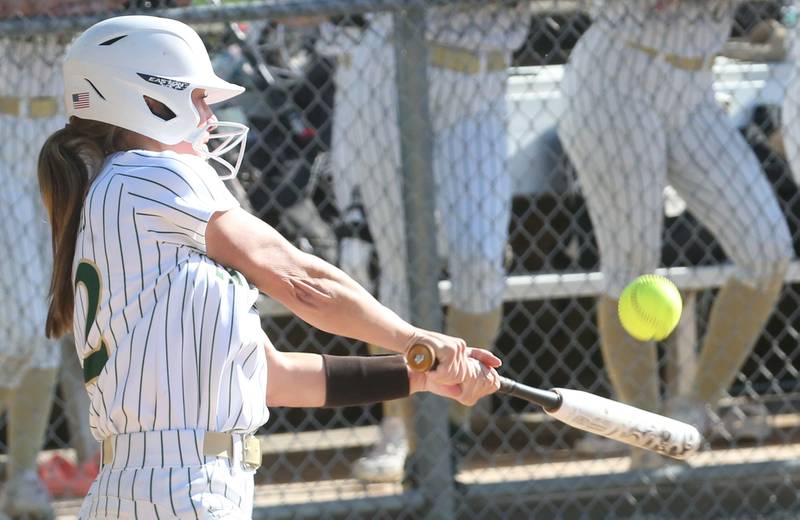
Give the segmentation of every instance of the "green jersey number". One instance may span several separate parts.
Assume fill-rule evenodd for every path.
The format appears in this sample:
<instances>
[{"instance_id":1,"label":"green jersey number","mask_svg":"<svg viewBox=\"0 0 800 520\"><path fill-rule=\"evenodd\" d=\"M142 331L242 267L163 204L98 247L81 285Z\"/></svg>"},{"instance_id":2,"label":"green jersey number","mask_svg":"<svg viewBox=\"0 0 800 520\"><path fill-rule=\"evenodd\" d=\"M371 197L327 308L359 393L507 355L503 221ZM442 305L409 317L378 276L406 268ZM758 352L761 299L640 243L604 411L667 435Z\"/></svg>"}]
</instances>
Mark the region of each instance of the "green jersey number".
<instances>
[{"instance_id":1,"label":"green jersey number","mask_svg":"<svg viewBox=\"0 0 800 520\"><path fill-rule=\"evenodd\" d=\"M77 268L75 278L75 294L80 284L85 287L87 295L87 310L85 328L85 336L88 340L89 333L94 323L99 305L101 292L101 283L99 271L93 263L86 261L81 261ZM84 384L90 384L99 376L108 360L108 349L102 337L100 343L89 355L84 357L83 364Z\"/></svg>"}]
</instances>

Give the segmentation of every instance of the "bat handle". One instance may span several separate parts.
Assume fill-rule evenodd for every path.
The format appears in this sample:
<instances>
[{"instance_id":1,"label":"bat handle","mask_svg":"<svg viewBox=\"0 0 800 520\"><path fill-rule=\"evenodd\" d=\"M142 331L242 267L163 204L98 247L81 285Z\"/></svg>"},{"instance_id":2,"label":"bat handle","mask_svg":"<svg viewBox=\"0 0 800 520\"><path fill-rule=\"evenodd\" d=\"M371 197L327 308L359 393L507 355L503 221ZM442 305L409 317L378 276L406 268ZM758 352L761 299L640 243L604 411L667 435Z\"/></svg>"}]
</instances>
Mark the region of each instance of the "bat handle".
<instances>
[{"instance_id":1,"label":"bat handle","mask_svg":"<svg viewBox=\"0 0 800 520\"><path fill-rule=\"evenodd\" d=\"M562 396L557 392L550 390L545 390L528 386L505 377L500 377L500 387L498 391L500 393L506 394L534 403L542 407L545 411L552 412L558 409L562 403Z\"/></svg>"},{"instance_id":2,"label":"bat handle","mask_svg":"<svg viewBox=\"0 0 800 520\"><path fill-rule=\"evenodd\" d=\"M405 357L408 367L414 372L427 372L435 369L438 364L435 353L432 347L418 343L413 345L406 351Z\"/></svg>"}]
</instances>

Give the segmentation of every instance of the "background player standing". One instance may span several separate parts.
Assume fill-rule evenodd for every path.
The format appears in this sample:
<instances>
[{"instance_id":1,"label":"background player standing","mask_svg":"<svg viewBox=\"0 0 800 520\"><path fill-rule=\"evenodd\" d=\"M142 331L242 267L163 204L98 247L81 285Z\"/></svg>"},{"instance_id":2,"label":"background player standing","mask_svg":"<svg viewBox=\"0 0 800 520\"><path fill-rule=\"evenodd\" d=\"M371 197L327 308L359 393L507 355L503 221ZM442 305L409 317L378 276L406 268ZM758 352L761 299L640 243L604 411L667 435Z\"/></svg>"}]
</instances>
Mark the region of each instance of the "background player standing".
<instances>
[{"instance_id":1,"label":"background player standing","mask_svg":"<svg viewBox=\"0 0 800 520\"><path fill-rule=\"evenodd\" d=\"M94 436L103 443L103 468L82 506L79 518L209 516L246 519L252 515L253 475L261 460L261 449L252 433L268 419L268 406L339 406L364 404L427 390L470 404L498 388L497 358L485 350L468 348L460 339L413 327L382 305L345 274L315 256L301 252L269 226L241 209L208 161L212 160L235 176L239 162L229 163L221 155L234 147L241 155L247 130L243 125L217 121L208 105L239 95L243 89L217 77L198 33L179 21L145 16L111 17L89 28L69 47L64 62L64 97L70 122L47 139L39 158L40 189L52 224L54 264L46 332L55 337L73 329L91 403L90 422ZM416 342L431 346L441 361L439 368L426 375L411 374L402 356L360 358L277 352L263 331L254 305L260 288L306 321L329 332L379 344L401 353Z\"/></svg>"},{"instance_id":2,"label":"background player standing","mask_svg":"<svg viewBox=\"0 0 800 520\"><path fill-rule=\"evenodd\" d=\"M505 276L504 259L510 214L511 180L506 168L505 84L511 53L523 43L529 25L527 1L514 8L497 5L479 7L449 6L427 10L428 70L430 111L433 128L434 166L440 241L452 284L452 301L447 311L446 332L463 338L471 345L489 346L494 342L501 323ZM332 166L343 210L353 202L347 199L353 186L358 186L381 268L377 292L381 302L404 317L409 316L402 182L391 14L368 17L368 26L357 39L346 33L338 46L345 53L336 76L337 85L332 142ZM401 479L408 450L406 431L410 409L408 400L385 404L380 441L354 468L355 477L372 481L391 481ZM451 420L458 426L469 426L469 413L456 405L451 408ZM362 252L359 257L367 261L369 256Z\"/></svg>"},{"instance_id":3,"label":"background player standing","mask_svg":"<svg viewBox=\"0 0 800 520\"><path fill-rule=\"evenodd\" d=\"M562 86L567 109L559 124L559 134L577 172L595 230L606 287L596 309L603 357L613 388L622 400L653 411L660 408L657 358L655 344L639 344L625 333L616 316L617 300L624 285L642 273L652 272L659 265L663 216L662 193L668 182L685 200L689 209L714 234L737 269L719 292L711 312L691 393L668 403L666 413L709 428L706 405L714 406L734 379L758 337L775 304L792 251L788 228L771 188L750 148L713 97L712 61L729 36L737 2L726 0L690 1L666 0L607 1L594 3L594 22L572 52ZM636 453L633 464L649 464Z\"/></svg>"},{"instance_id":4,"label":"background player standing","mask_svg":"<svg viewBox=\"0 0 800 520\"><path fill-rule=\"evenodd\" d=\"M61 358L61 347L44 336L48 279L51 263L48 249L49 233L36 182L36 155L47 136L63 125L62 86L60 71L52 66L62 58L67 39L59 35L43 35L22 39L0 39L0 52L5 57L0 64L0 138L5 144L0 155L0 242L13 253L6 256L0 267L0 283L4 297L0 305L0 329L4 332L0 349L0 409L8 412L7 441L9 458L6 470L6 482L0 498L0 510L14 518L51 518L53 513L47 491L37 476L37 456L44 442ZM31 16L45 12L60 15L108 9L118 2L95 1L72 5L52 0L34 2L12 1L0 3L0 20L16 16ZM69 402L86 413L87 409L77 398ZM18 139L16 146L9 145L13 135ZM76 431L71 430L75 440L82 444Z\"/></svg>"},{"instance_id":5,"label":"background player standing","mask_svg":"<svg viewBox=\"0 0 800 520\"><path fill-rule=\"evenodd\" d=\"M6 482L0 500L0 509L13 517L28 515L35 518L47 518L53 515L47 492L37 477L37 455L44 442L56 382L61 351L56 343L46 338L43 331L46 314L49 261L47 251L48 231L36 184L35 148L64 121L58 116L58 81L38 81L43 72L50 69L49 62L59 59L61 48L53 37L44 36L47 42L0 40L0 51L5 56L25 56L23 67L5 58L0 66L2 73L0 80L0 133L5 143L14 135L25 135L30 146L4 146L0 162L0 241L10 252L0 265L0 284L4 296L0 304L0 328L3 332L0 358L0 409L8 412L7 440L9 460L6 470Z\"/></svg>"}]
</instances>

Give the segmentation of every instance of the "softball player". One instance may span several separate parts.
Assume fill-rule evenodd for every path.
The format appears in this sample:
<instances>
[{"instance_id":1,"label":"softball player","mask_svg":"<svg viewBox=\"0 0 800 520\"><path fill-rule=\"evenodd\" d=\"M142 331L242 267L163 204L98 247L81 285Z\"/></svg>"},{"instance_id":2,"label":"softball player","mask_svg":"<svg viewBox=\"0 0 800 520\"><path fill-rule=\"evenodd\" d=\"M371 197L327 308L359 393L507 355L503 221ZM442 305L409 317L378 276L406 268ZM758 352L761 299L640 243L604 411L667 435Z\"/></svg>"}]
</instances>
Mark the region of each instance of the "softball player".
<instances>
[{"instance_id":1,"label":"softball player","mask_svg":"<svg viewBox=\"0 0 800 520\"><path fill-rule=\"evenodd\" d=\"M64 96L70 123L47 139L40 156L39 181L54 236L52 300L47 319L47 333L57 337L72 327L90 399L90 423L94 436L102 442L103 466L80 510L80 518L128 517L251 518L254 471L261 461L261 449L252 433L268 419L268 406L346 406L402 397L424 389L470 404L498 388L498 359L485 350L467 348L463 340L415 328L378 303L350 278L317 257L300 252L263 222L241 210L208 161L216 161L233 176L240 166L220 157L227 152L241 153L247 129L239 124L216 121L208 106L238 95L243 89L214 75L204 44L191 28L178 21L146 16L127 16L107 19L86 30L70 47L64 61ZM411 375L401 356L363 358L277 352L262 330L254 305L260 288L314 326L400 351L417 342L433 346L443 364L428 376Z\"/></svg>"},{"instance_id":2,"label":"softball player","mask_svg":"<svg viewBox=\"0 0 800 520\"><path fill-rule=\"evenodd\" d=\"M659 265L663 211L662 193L668 182L683 197L692 213L715 235L738 269L720 290L712 310L691 393L667 404L667 412L709 427L704 404L713 406L729 387L752 348L776 302L792 250L787 224L754 154L714 98L711 65L730 33L736 2L729 0L687 1L637 0L596 2L593 23L574 49L562 84L567 108L558 132L576 169L594 226L606 282L605 291L598 304L598 319L603 357L613 387L622 400L647 409L660 409L655 344L639 345L623 331L616 316L617 299L624 286L637 275L653 271Z\"/></svg>"},{"instance_id":3,"label":"softball player","mask_svg":"<svg viewBox=\"0 0 800 520\"><path fill-rule=\"evenodd\" d=\"M528 29L527 2L514 9L494 5L479 8L447 7L428 10L427 27L431 115L434 132L434 166L440 239L447 259L453 298L447 314L447 332L465 339L469 345L492 345L501 323L505 275L503 262L510 214L511 180L506 170L505 83L510 53L522 44ZM380 264L379 295L381 302L405 318L409 315L402 183L395 83L395 66L391 14L371 16L368 27L358 38L347 32L337 42L343 55L336 73L336 93L332 154L333 169L346 208L351 186L359 186ZM373 481L391 481L401 479L408 446L404 423L410 414L408 401L385 404L381 439L368 456L358 461L353 471L358 478ZM468 422L468 414L455 406L450 417L457 425Z\"/></svg>"},{"instance_id":4,"label":"softball player","mask_svg":"<svg viewBox=\"0 0 800 520\"><path fill-rule=\"evenodd\" d=\"M60 348L44 334L49 269L51 264L48 253L48 230L36 183L36 152L47 135L64 123L60 111L60 80L51 67L63 54L63 46L55 36L40 36L20 40L0 39L0 52L5 56L17 56L16 60L4 59L0 65L0 140L5 143L0 155L0 241L9 252L0 264L0 328L4 336L0 349L0 411L7 408L9 420L7 432L9 460L0 509L13 517L50 518L53 514L47 492L36 474L38 453L44 443L60 359Z\"/></svg>"}]
</instances>

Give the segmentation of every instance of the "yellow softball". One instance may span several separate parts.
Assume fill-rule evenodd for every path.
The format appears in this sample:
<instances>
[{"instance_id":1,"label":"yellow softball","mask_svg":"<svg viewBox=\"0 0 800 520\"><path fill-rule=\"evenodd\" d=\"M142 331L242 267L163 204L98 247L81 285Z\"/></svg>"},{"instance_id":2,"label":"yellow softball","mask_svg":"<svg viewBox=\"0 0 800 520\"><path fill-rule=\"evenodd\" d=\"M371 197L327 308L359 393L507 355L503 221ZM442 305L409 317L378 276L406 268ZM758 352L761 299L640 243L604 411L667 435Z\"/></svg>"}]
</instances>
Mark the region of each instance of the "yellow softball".
<instances>
[{"instance_id":1,"label":"yellow softball","mask_svg":"<svg viewBox=\"0 0 800 520\"><path fill-rule=\"evenodd\" d=\"M677 325L682 311L682 299L677 287L668 279L659 275L649 274L638 277L623 290L618 303L618 313L622 326L631 336L640 341L661 340L667 337Z\"/></svg>"}]
</instances>

